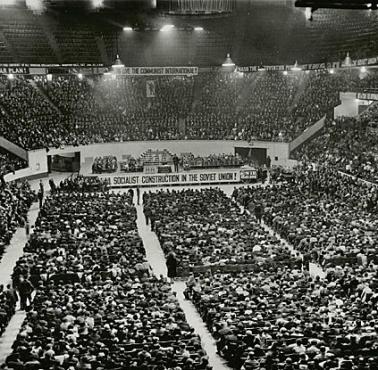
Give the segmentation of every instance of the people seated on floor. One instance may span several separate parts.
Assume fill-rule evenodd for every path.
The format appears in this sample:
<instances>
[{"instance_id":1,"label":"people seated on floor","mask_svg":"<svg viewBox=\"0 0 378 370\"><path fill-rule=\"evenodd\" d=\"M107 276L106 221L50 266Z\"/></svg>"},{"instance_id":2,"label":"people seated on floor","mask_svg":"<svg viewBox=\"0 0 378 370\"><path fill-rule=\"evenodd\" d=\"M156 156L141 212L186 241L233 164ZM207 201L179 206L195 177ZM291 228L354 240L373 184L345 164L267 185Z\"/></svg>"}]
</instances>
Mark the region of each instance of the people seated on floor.
<instances>
[{"instance_id":1,"label":"people seated on floor","mask_svg":"<svg viewBox=\"0 0 378 370\"><path fill-rule=\"evenodd\" d=\"M377 265L373 264L368 267L350 267L344 270L338 275L328 273L324 281L317 277L312 278L306 273L280 265L252 273L244 273L201 275L192 279L187 290L193 292L188 296L193 302L215 339L219 354L229 361L233 369L309 369L374 369L378 364L378 337L377 326L378 314L375 308L377 303Z\"/></svg>"},{"instance_id":2,"label":"people seated on floor","mask_svg":"<svg viewBox=\"0 0 378 370\"><path fill-rule=\"evenodd\" d=\"M239 200L244 200L253 212L255 205L260 205L263 210L262 219L301 252L310 260L324 264L333 259L343 257L366 258L370 259L374 258L377 238L377 211L378 189L373 186L340 174L335 169L319 167L315 170L311 168L302 169L297 172L293 181L280 183L264 187L239 189Z\"/></svg>"},{"instance_id":3,"label":"people seated on floor","mask_svg":"<svg viewBox=\"0 0 378 370\"><path fill-rule=\"evenodd\" d=\"M238 205L225 195L223 191L217 188L196 189L148 192L144 197L144 210L147 220L151 220L152 228L156 233L164 252L167 256L173 251L176 256L178 273L193 266L220 264L253 263L271 259L284 260L290 256L289 250L276 238L263 229L253 215L242 213Z\"/></svg>"},{"instance_id":4,"label":"people seated on floor","mask_svg":"<svg viewBox=\"0 0 378 370\"><path fill-rule=\"evenodd\" d=\"M201 341L188 324L167 278L153 276L146 261L144 248L136 228L136 211L128 194L89 192L84 193L70 190L57 193L47 198L38 217L33 235L25 248L25 254L17 263L13 276L15 286L19 286L21 276L30 279L36 289L36 295L13 345L13 351L6 361L8 368L17 369L21 367L31 369L110 369L153 370L158 369L209 370L207 357L201 346Z\"/></svg>"},{"instance_id":5,"label":"people seated on floor","mask_svg":"<svg viewBox=\"0 0 378 370\"><path fill-rule=\"evenodd\" d=\"M14 233L18 227L24 227L27 219L27 214L31 205L35 198L35 193L31 190L29 182L20 180L1 184L0 189L0 259L2 256L6 246L8 246Z\"/></svg>"}]
</instances>

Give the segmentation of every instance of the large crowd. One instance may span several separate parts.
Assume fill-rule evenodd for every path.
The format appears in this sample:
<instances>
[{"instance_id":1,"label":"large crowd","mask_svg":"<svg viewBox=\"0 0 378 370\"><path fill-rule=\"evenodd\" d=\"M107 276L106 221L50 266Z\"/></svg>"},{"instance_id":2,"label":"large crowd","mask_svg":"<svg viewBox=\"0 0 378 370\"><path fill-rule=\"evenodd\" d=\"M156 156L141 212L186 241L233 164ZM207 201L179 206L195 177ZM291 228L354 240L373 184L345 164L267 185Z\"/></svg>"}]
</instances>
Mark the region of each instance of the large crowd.
<instances>
[{"instance_id":1,"label":"large crowd","mask_svg":"<svg viewBox=\"0 0 378 370\"><path fill-rule=\"evenodd\" d=\"M13 154L2 148L0 148L0 175L3 176L9 173L13 173L17 170L24 168L27 166L27 162L21 158Z\"/></svg>"},{"instance_id":2,"label":"large crowd","mask_svg":"<svg viewBox=\"0 0 378 370\"><path fill-rule=\"evenodd\" d=\"M371 184L363 183L356 179L346 175L341 175L335 169L319 167L315 169L310 168L299 171L290 182L286 182L270 185L264 188L260 187L240 190L239 199L247 204L253 213L257 207L264 221L305 255L307 261L315 261L325 266L330 262L348 257L367 261L375 259L377 244L377 211L378 189Z\"/></svg>"},{"instance_id":3,"label":"large crowd","mask_svg":"<svg viewBox=\"0 0 378 370\"><path fill-rule=\"evenodd\" d=\"M202 275L189 281L186 294L194 303L217 342L218 353L227 359L233 368L245 370L255 369L276 370L321 370L325 369L352 370L372 370L378 367L378 332L377 289L372 285L378 281L377 265L372 265L365 269L350 267L333 273L329 271L325 279L313 278L299 270L282 267L267 269L256 274L244 273Z\"/></svg>"},{"instance_id":4,"label":"large crowd","mask_svg":"<svg viewBox=\"0 0 378 370\"><path fill-rule=\"evenodd\" d=\"M374 104L356 118L342 117L332 121L328 120L326 125L321 134L306 144L295 153L296 157L301 160L307 162L314 162L326 164L336 168L342 171L362 179L377 183L378 181L378 134L377 130L378 118L378 105Z\"/></svg>"},{"instance_id":5,"label":"large crowd","mask_svg":"<svg viewBox=\"0 0 378 370\"><path fill-rule=\"evenodd\" d=\"M117 141L179 139L218 139L249 140L256 139L280 141L289 141L337 105L340 92L373 87L377 79L376 74L372 69L361 79L358 71L341 71L331 74L327 71L291 72L285 75L275 70L249 74L209 72L190 77L167 76L161 77L118 77L114 79L108 76L79 78L75 76L62 77L54 76L50 79L39 77L32 81L19 77L9 81L3 78L1 82L2 108L8 113L0 117L0 128L5 137L27 149L32 149Z\"/></svg>"},{"instance_id":6,"label":"large crowd","mask_svg":"<svg viewBox=\"0 0 378 370\"><path fill-rule=\"evenodd\" d=\"M4 182L0 184L0 258L3 254L6 246L9 245L11 239L18 227L24 227L27 221L27 214L30 207L35 198L35 194L31 189L27 181L15 181L6 183Z\"/></svg>"},{"instance_id":7,"label":"large crowd","mask_svg":"<svg viewBox=\"0 0 378 370\"><path fill-rule=\"evenodd\" d=\"M210 188L212 189L172 191L161 191L147 193L144 197L144 212L147 220L151 222L151 227L156 233L166 256L174 253L177 260L177 274L187 273L191 266L200 266L235 264L263 263L270 259L276 261L290 259L290 251L275 237L269 234L259 223L259 216L255 217L246 212L242 213L238 205L232 200L220 189Z\"/></svg>"},{"instance_id":8,"label":"large crowd","mask_svg":"<svg viewBox=\"0 0 378 370\"><path fill-rule=\"evenodd\" d=\"M129 195L109 193L81 193L73 191L56 193L47 199L38 217L34 232L26 246L24 256L17 262L13 276L13 283L18 289L22 300L21 286L27 281L37 290L32 306L25 300L26 318L13 346L13 352L6 360L7 367L14 369L26 368L31 369L161 369L202 370L209 369L207 357L202 349L199 338L188 324L167 279L153 276L146 261L144 248L136 228L136 210Z\"/></svg>"}]
</instances>

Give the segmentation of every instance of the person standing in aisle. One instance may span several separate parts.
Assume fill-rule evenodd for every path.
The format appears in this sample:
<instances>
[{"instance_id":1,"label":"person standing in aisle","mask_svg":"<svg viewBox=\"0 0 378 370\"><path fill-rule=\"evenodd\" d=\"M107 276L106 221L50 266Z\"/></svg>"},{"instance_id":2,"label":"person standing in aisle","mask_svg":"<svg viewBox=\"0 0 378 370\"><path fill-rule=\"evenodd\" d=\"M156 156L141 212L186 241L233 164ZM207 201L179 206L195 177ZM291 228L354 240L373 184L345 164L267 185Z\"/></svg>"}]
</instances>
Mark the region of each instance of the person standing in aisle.
<instances>
[{"instance_id":1,"label":"person standing in aisle","mask_svg":"<svg viewBox=\"0 0 378 370\"><path fill-rule=\"evenodd\" d=\"M20 302L21 306L20 309L25 311L28 307L28 302L30 305L31 301L31 295L34 289L34 288L30 281L22 276L20 276L18 287L18 291L20 296Z\"/></svg>"},{"instance_id":2,"label":"person standing in aisle","mask_svg":"<svg viewBox=\"0 0 378 370\"><path fill-rule=\"evenodd\" d=\"M140 205L140 190L139 186L136 187L137 201L137 205Z\"/></svg>"}]
</instances>

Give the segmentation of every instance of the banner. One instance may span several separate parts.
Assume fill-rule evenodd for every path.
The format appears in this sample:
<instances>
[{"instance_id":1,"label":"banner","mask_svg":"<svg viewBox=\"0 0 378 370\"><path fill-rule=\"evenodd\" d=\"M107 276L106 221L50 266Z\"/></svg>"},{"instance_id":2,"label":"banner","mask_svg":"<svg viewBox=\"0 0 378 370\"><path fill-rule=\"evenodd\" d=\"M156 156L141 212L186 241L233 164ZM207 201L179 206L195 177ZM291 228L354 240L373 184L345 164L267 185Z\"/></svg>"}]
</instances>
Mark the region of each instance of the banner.
<instances>
[{"instance_id":1,"label":"banner","mask_svg":"<svg viewBox=\"0 0 378 370\"><path fill-rule=\"evenodd\" d=\"M186 75L184 76L198 75L198 67L125 67L120 74L123 75Z\"/></svg>"},{"instance_id":2,"label":"banner","mask_svg":"<svg viewBox=\"0 0 378 370\"><path fill-rule=\"evenodd\" d=\"M147 98L154 98L155 96L156 89L155 88L155 81L151 80L147 80L146 83L146 94Z\"/></svg>"},{"instance_id":3,"label":"banner","mask_svg":"<svg viewBox=\"0 0 378 370\"><path fill-rule=\"evenodd\" d=\"M378 93L357 93L357 99L364 100L371 100L378 101Z\"/></svg>"},{"instance_id":4,"label":"banner","mask_svg":"<svg viewBox=\"0 0 378 370\"><path fill-rule=\"evenodd\" d=\"M209 171L187 172L164 174L147 174L143 173L133 174L134 173L125 174L119 173L110 175L108 174L96 175L101 179L106 181L110 187L124 187L147 186L157 186L205 184L230 183L235 183L240 182L240 169L232 170L223 170L211 172Z\"/></svg>"},{"instance_id":5,"label":"banner","mask_svg":"<svg viewBox=\"0 0 378 370\"><path fill-rule=\"evenodd\" d=\"M11 67L5 66L0 66L0 74L10 74L8 73L17 74L29 74L29 68L27 67L19 67L15 66Z\"/></svg>"}]
</instances>

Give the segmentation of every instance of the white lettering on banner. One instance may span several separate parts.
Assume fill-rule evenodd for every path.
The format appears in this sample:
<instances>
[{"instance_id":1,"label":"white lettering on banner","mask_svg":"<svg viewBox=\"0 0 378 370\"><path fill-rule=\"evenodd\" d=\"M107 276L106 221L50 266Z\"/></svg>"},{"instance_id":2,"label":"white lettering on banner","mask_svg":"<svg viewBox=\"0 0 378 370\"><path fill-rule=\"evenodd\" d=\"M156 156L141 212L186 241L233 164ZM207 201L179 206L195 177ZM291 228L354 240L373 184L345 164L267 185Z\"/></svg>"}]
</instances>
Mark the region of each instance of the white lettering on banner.
<instances>
[{"instance_id":1,"label":"white lettering on banner","mask_svg":"<svg viewBox=\"0 0 378 370\"><path fill-rule=\"evenodd\" d=\"M119 74L130 75L198 75L198 67L127 67Z\"/></svg>"},{"instance_id":2,"label":"white lettering on banner","mask_svg":"<svg viewBox=\"0 0 378 370\"><path fill-rule=\"evenodd\" d=\"M357 93L357 99L364 100L371 100L378 101L378 93Z\"/></svg>"},{"instance_id":3,"label":"white lettering on banner","mask_svg":"<svg viewBox=\"0 0 378 370\"><path fill-rule=\"evenodd\" d=\"M121 174L109 175L105 176L99 175L100 179L104 180L112 187L130 186L169 185L197 184L206 183L240 182L240 170L228 170L230 171L212 172L198 172L171 174L155 174L157 175L139 174L126 175Z\"/></svg>"}]
</instances>

